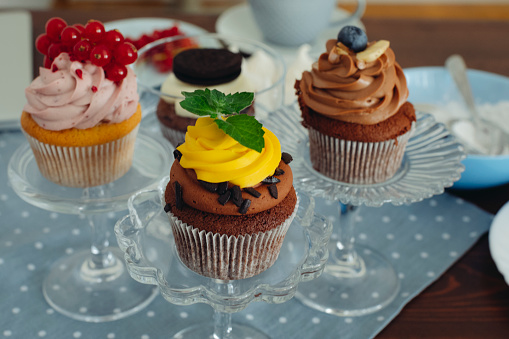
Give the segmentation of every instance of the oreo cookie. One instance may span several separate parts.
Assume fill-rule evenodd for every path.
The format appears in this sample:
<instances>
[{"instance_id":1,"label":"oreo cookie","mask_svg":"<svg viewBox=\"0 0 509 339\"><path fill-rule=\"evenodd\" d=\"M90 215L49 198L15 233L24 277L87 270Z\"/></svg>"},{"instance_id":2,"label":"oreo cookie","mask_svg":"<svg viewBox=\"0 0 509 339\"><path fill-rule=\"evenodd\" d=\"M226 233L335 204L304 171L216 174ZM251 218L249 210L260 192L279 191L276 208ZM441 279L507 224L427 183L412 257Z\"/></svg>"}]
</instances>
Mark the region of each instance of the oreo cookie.
<instances>
[{"instance_id":1,"label":"oreo cookie","mask_svg":"<svg viewBox=\"0 0 509 339\"><path fill-rule=\"evenodd\" d=\"M226 49L200 48L184 50L176 55L173 61L173 72L178 79L186 83L205 86L216 85L232 81L240 75L241 71L242 55L239 53L234 53Z\"/></svg>"}]
</instances>

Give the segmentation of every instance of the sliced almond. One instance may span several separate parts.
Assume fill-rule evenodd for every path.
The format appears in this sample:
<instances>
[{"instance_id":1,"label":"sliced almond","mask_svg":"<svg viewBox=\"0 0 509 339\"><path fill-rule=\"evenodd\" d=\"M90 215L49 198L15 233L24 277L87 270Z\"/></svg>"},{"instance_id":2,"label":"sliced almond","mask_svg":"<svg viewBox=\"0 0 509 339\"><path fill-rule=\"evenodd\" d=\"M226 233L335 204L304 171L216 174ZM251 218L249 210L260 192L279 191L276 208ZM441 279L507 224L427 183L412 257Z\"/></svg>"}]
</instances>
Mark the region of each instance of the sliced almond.
<instances>
[{"instance_id":1,"label":"sliced almond","mask_svg":"<svg viewBox=\"0 0 509 339\"><path fill-rule=\"evenodd\" d=\"M370 62L374 61L384 54L387 49L388 49L390 45L389 41L385 40L380 40L370 46L363 51L356 54L357 59L366 62Z\"/></svg>"}]
</instances>

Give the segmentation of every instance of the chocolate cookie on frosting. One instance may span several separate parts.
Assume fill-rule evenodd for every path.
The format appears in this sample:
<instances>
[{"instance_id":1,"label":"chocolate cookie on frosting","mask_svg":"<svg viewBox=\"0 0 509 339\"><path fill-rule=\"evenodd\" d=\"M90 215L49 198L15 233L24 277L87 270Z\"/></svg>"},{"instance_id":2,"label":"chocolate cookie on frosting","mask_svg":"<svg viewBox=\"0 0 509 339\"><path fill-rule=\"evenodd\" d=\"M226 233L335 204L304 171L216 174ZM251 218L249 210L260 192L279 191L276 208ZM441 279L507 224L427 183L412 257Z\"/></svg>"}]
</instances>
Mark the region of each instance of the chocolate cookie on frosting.
<instances>
[{"instance_id":1,"label":"chocolate cookie on frosting","mask_svg":"<svg viewBox=\"0 0 509 339\"><path fill-rule=\"evenodd\" d=\"M235 79L241 74L242 55L239 53L234 53L226 49L199 48L201 49L191 49L183 51L176 55L173 62L173 72L178 79L184 82L196 85L207 86L225 83Z\"/></svg>"},{"instance_id":2,"label":"chocolate cookie on frosting","mask_svg":"<svg viewBox=\"0 0 509 339\"><path fill-rule=\"evenodd\" d=\"M196 120L196 116L179 107L178 103L182 98L181 91L191 92L197 89L217 89L228 94L241 91L254 91L249 80L242 76L242 65L243 59L242 54L232 52L227 49L201 48L193 48L178 53L173 60L173 71L162 85L161 90L163 94L158 104L156 112L163 135L175 146L183 142L187 126L193 125ZM250 106L245 112L254 116L254 107Z\"/></svg>"},{"instance_id":3,"label":"chocolate cookie on frosting","mask_svg":"<svg viewBox=\"0 0 509 339\"><path fill-rule=\"evenodd\" d=\"M295 85L304 125L309 131L311 161L315 169L325 175L339 181L357 184L371 184L385 181L392 177L400 167L406 145L411 135L416 119L415 110L412 104L407 102L408 90L404 74L388 41L383 40L366 43L367 39L363 31L354 26L347 26L339 34L337 39L327 41L326 50L313 65L312 70L304 72L301 79Z\"/></svg>"}]
</instances>

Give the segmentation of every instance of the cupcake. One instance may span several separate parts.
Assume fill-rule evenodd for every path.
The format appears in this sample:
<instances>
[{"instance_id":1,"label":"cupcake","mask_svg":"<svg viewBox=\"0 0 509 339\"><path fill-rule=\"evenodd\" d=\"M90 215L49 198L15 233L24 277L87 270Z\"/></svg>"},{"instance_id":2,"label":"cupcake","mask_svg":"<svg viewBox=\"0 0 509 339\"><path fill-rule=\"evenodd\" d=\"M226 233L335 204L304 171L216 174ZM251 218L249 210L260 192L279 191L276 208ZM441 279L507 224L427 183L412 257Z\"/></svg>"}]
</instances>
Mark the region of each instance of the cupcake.
<instances>
[{"instance_id":1,"label":"cupcake","mask_svg":"<svg viewBox=\"0 0 509 339\"><path fill-rule=\"evenodd\" d=\"M367 37L363 31L353 26L346 26L338 33L338 38L327 41L326 50L312 66L312 70L303 72L301 80L297 80L295 86L304 126L309 130L309 143L312 166L319 172L335 180L355 184L370 184L382 182L391 178L400 167L407 143L411 136L416 119L414 106L407 101L408 90L404 74L388 41L383 40L367 43Z\"/></svg>"},{"instance_id":2,"label":"cupcake","mask_svg":"<svg viewBox=\"0 0 509 339\"><path fill-rule=\"evenodd\" d=\"M27 101L22 112L21 121L22 129L28 140L35 157L39 170L44 177L57 184L70 187L88 187L102 185L113 181L124 175L131 167L135 141L141 117L141 110L138 100L136 78L132 70L126 66L136 60L136 50L132 44L123 42L123 36L117 31L105 31L104 26L98 21L90 21L84 26L79 25L69 26L60 18L51 18L46 25L46 32L37 38L36 47L45 57L44 62L45 66L39 69L40 74L25 90Z\"/></svg>"},{"instance_id":3,"label":"cupcake","mask_svg":"<svg viewBox=\"0 0 509 339\"><path fill-rule=\"evenodd\" d=\"M174 151L175 158L170 171L170 178L164 193L165 211L169 217L178 254L183 263L198 274L213 278L225 280L245 279L261 273L273 265L279 254L284 238L297 210L298 204L297 196L293 186L293 176L289 164L292 158L288 153L282 153L279 141L273 133L263 127L251 116L235 113L252 103L252 94L250 99L230 109L224 109L221 116L203 116L198 118L195 125L188 127L184 143ZM221 101L234 103L237 93L228 99L223 93ZM200 91L210 98L210 92L217 98L219 91ZM185 106L190 97L186 98L181 104ZM240 133L233 133L231 129L236 129ZM233 113L227 118L223 115Z\"/></svg>"},{"instance_id":4,"label":"cupcake","mask_svg":"<svg viewBox=\"0 0 509 339\"><path fill-rule=\"evenodd\" d=\"M269 87L271 79L267 76L264 80L259 74L259 65L265 65L266 75L273 73L270 66L272 62L264 52L258 50L248 57L239 52L235 52L225 48L190 48L179 52L173 59L173 70L161 85L161 98L158 104L156 111L162 134L174 145L184 142L187 126L192 125L196 122L196 116L183 108L178 104L183 98L181 94L182 91L191 92L197 89L215 89L227 94L243 91L254 92ZM250 105L243 113L255 115L254 105Z\"/></svg>"}]
</instances>

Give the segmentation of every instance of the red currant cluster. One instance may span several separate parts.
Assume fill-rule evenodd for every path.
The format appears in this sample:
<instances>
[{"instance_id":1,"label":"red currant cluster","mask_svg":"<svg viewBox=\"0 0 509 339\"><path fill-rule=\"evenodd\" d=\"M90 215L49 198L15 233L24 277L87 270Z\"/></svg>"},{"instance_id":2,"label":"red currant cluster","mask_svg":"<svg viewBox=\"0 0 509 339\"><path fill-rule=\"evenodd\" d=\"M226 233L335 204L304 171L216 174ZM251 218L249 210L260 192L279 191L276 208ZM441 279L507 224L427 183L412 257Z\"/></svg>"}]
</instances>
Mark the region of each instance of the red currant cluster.
<instances>
[{"instance_id":1,"label":"red currant cluster","mask_svg":"<svg viewBox=\"0 0 509 339\"><path fill-rule=\"evenodd\" d=\"M78 24L70 26L61 18L51 18L46 24L46 32L38 36L35 43L37 50L44 55L44 67L50 68L54 60L60 53L64 52L68 53L72 61L79 61L83 63L89 61L93 64L103 68L107 79L115 82L120 81L127 76L127 70L126 66L137 60L137 49L133 44L125 40L123 36L119 31L115 30L106 31L103 24L99 21L95 20L90 20L85 26Z\"/></svg>"},{"instance_id":2,"label":"red currant cluster","mask_svg":"<svg viewBox=\"0 0 509 339\"><path fill-rule=\"evenodd\" d=\"M178 39L178 40L157 46L149 50L145 56L145 57L150 58L151 63L159 72L164 73L171 71L173 63L173 59L176 54L182 50L193 47L197 47L196 42L189 38ZM131 39L126 37L125 41L131 42L136 48L140 49L150 43L159 39L177 36L183 36L185 33L181 31L177 25L175 25L169 28L161 30L155 30L149 34L143 34L137 39Z\"/></svg>"}]
</instances>

